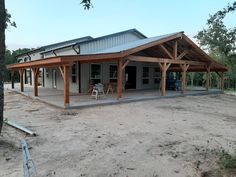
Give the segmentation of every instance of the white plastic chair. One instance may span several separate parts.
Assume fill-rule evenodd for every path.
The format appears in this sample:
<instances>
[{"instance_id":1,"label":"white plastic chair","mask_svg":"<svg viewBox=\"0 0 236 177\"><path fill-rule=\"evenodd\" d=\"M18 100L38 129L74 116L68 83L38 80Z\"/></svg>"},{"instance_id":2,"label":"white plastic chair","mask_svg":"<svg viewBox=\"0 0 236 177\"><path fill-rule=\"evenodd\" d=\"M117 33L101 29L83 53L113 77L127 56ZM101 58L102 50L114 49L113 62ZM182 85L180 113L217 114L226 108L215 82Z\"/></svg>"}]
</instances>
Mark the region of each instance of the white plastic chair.
<instances>
[{"instance_id":1,"label":"white plastic chair","mask_svg":"<svg viewBox=\"0 0 236 177\"><path fill-rule=\"evenodd\" d=\"M105 95L104 89L104 85L100 83L96 84L95 83L95 87L94 85L91 95L91 96L96 98L96 101L98 99L100 95Z\"/></svg>"}]
</instances>

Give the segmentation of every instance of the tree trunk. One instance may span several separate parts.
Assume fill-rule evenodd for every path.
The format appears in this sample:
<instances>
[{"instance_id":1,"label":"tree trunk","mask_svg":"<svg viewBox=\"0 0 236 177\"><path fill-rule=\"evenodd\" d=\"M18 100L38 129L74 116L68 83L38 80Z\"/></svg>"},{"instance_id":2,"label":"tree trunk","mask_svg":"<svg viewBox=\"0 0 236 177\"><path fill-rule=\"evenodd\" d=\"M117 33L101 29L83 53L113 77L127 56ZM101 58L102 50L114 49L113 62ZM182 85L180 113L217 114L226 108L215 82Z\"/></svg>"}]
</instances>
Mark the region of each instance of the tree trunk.
<instances>
[{"instance_id":1,"label":"tree trunk","mask_svg":"<svg viewBox=\"0 0 236 177\"><path fill-rule=\"evenodd\" d=\"M3 122L3 116L4 98L4 83L3 85L4 80L3 79L5 67L5 36L6 18L5 1L6 0L0 0L0 135L1 133Z\"/></svg>"}]
</instances>

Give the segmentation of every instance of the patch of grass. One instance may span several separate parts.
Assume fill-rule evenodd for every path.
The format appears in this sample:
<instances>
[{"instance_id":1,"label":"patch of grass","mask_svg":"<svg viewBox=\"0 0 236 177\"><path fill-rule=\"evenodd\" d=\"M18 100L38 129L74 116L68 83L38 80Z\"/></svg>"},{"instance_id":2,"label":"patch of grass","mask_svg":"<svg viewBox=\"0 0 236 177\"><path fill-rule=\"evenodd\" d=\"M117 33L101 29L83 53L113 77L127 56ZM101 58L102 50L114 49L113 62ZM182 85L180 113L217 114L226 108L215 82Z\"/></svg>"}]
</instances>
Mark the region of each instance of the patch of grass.
<instances>
[{"instance_id":1,"label":"patch of grass","mask_svg":"<svg viewBox=\"0 0 236 177\"><path fill-rule=\"evenodd\" d=\"M225 89L225 91L231 91L236 92L236 90L233 88L227 88L229 89Z\"/></svg>"},{"instance_id":2,"label":"patch of grass","mask_svg":"<svg viewBox=\"0 0 236 177\"><path fill-rule=\"evenodd\" d=\"M223 169L236 168L236 155L232 155L227 152L224 150L222 150L219 154L219 160L218 162L219 166Z\"/></svg>"}]
</instances>

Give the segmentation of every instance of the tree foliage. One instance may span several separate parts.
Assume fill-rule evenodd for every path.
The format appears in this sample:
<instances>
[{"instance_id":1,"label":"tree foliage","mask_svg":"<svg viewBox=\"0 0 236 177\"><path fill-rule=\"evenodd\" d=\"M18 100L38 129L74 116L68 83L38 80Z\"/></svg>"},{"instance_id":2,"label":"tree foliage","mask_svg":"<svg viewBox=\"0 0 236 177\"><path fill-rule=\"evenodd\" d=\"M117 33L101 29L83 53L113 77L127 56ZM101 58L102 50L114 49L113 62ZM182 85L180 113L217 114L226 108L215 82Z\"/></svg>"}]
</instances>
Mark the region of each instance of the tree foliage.
<instances>
[{"instance_id":1,"label":"tree foliage","mask_svg":"<svg viewBox=\"0 0 236 177\"><path fill-rule=\"evenodd\" d=\"M4 79L6 76L4 78L5 73L6 73L5 63L5 59L6 55L10 59L6 61L8 62L10 62L14 59L12 58L11 57L9 51L6 51L5 42L5 29L9 27L9 26L13 26L16 27L16 23L12 21L11 20L11 16L7 11L5 8L5 0L0 0L0 135L1 133L3 121L3 116L4 98ZM91 0L81 0L81 4L82 4L85 10L89 10L92 6Z\"/></svg>"},{"instance_id":2,"label":"tree foliage","mask_svg":"<svg viewBox=\"0 0 236 177\"><path fill-rule=\"evenodd\" d=\"M213 15L210 15L210 17L207 21L207 28L202 30L203 31L199 31L196 37L198 40L201 46L205 47L210 51L216 51L227 56L235 52L236 46L236 27L232 28L227 28L224 23L224 19L228 13L234 12L236 9L236 3L235 1L232 5L228 5L227 7L222 10L219 11Z\"/></svg>"},{"instance_id":3,"label":"tree foliage","mask_svg":"<svg viewBox=\"0 0 236 177\"><path fill-rule=\"evenodd\" d=\"M225 25L224 20L227 15L227 14L232 13L236 11L236 1L231 4L228 4L227 7L226 7L221 10L210 16L206 23L207 27L200 31L198 33L195 37L196 37L201 47L208 51L210 55L221 63L225 65L230 69L228 73L227 72L227 77L231 80L232 86L233 84L235 88L236 78L236 27L230 28Z\"/></svg>"},{"instance_id":4,"label":"tree foliage","mask_svg":"<svg viewBox=\"0 0 236 177\"><path fill-rule=\"evenodd\" d=\"M6 21L5 28L8 28L10 26L17 27L15 22L13 21L11 21L11 14L8 13L7 8L6 10Z\"/></svg>"},{"instance_id":5,"label":"tree foliage","mask_svg":"<svg viewBox=\"0 0 236 177\"><path fill-rule=\"evenodd\" d=\"M7 49L6 48L5 55L5 63L6 65L16 63L20 61L17 61L16 56L27 52L31 50L32 49L27 48L23 48L21 49L22 48L15 50L11 51ZM4 80L5 82L9 82L11 79L11 75L10 71L5 68L4 75Z\"/></svg>"},{"instance_id":6,"label":"tree foliage","mask_svg":"<svg viewBox=\"0 0 236 177\"><path fill-rule=\"evenodd\" d=\"M86 11L87 10L89 10L92 6L93 8L92 2L91 4L91 0L82 0L81 3Z\"/></svg>"}]
</instances>

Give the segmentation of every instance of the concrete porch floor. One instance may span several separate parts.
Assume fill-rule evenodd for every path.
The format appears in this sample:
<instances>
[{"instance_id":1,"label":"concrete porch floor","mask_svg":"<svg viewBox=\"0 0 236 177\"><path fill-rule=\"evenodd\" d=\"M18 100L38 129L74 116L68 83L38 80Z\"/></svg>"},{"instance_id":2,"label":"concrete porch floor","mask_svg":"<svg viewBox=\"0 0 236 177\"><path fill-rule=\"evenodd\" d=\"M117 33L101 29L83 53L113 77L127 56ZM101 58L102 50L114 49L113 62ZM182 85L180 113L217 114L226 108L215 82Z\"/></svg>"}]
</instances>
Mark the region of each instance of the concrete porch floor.
<instances>
[{"instance_id":1,"label":"concrete porch floor","mask_svg":"<svg viewBox=\"0 0 236 177\"><path fill-rule=\"evenodd\" d=\"M180 91L167 91L166 96L162 97L161 95L161 91L157 89L158 90L128 90L123 92L123 97L117 101L117 93L109 94L102 96L97 100L93 98L88 94L70 93L70 105L67 107L64 106L63 101L64 97L63 96L63 90L59 90L55 89L39 87L38 97L34 97L33 86L28 85L24 85L24 92L20 92L20 86L17 82L15 85L15 89L11 89L11 84L4 84L5 90L9 90L18 92L26 96L33 98L60 108L66 108L70 109L77 108L81 108L95 106L109 105L113 104L126 103L138 101L151 100L155 99L170 98L179 97L183 96ZM196 87L191 89L187 88L186 96L191 95L196 95L215 94L222 93L222 91L218 89L211 89L207 92L204 88Z\"/></svg>"}]
</instances>

